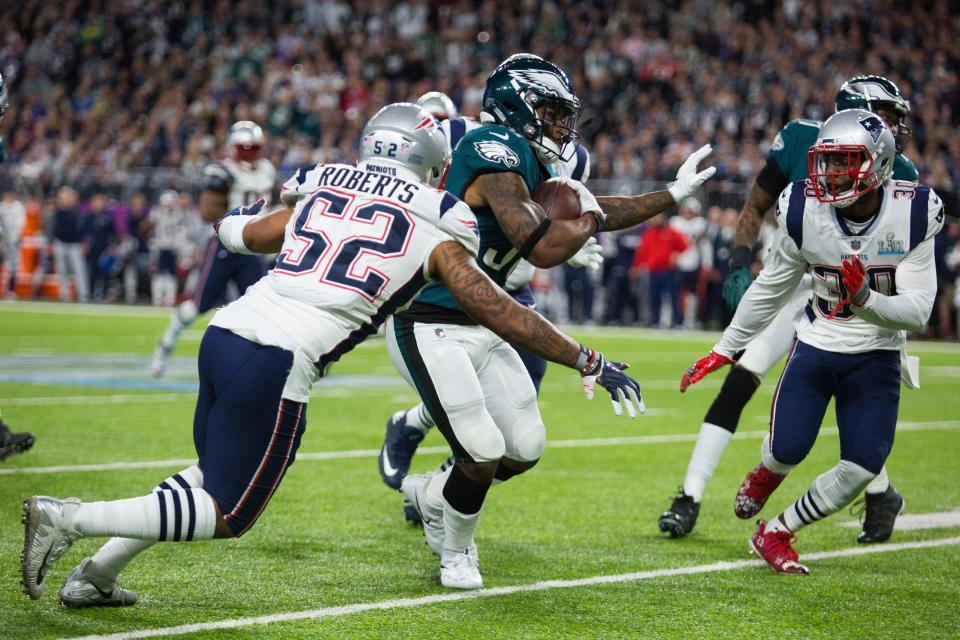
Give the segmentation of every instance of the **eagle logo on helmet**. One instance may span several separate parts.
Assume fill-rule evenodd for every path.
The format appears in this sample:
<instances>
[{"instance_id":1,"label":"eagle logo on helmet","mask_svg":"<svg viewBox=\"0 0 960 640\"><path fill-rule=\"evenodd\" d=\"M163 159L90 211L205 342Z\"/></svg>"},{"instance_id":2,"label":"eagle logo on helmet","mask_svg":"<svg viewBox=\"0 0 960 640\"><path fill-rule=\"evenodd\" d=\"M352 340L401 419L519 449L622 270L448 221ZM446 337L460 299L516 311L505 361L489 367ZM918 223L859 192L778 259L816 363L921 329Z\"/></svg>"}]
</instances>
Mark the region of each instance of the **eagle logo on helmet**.
<instances>
[{"instance_id":1,"label":"eagle logo on helmet","mask_svg":"<svg viewBox=\"0 0 960 640\"><path fill-rule=\"evenodd\" d=\"M495 163L501 163L510 168L517 167L520 163L518 155L507 146L501 143L492 141L483 141L474 143L474 147L481 157Z\"/></svg>"},{"instance_id":2,"label":"eagle logo on helmet","mask_svg":"<svg viewBox=\"0 0 960 640\"><path fill-rule=\"evenodd\" d=\"M878 116L871 115L857 121L871 136L874 143L877 143L885 127L884 124Z\"/></svg>"},{"instance_id":3,"label":"eagle logo on helmet","mask_svg":"<svg viewBox=\"0 0 960 640\"><path fill-rule=\"evenodd\" d=\"M545 94L572 101L577 100L573 93L570 92L565 81L558 75L552 71L539 69L511 69L508 72L516 85L532 85L542 90Z\"/></svg>"}]
</instances>

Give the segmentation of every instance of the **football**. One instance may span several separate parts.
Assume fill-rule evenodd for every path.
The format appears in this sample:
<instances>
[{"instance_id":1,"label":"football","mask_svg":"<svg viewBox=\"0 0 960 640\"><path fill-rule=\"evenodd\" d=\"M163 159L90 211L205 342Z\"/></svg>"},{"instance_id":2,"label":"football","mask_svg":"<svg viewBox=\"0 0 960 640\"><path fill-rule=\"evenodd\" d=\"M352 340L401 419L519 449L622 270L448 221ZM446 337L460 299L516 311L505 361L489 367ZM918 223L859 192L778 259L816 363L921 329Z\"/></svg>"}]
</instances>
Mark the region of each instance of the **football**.
<instances>
[{"instance_id":1,"label":"football","mask_svg":"<svg viewBox=\"0 0 960 640\"><path fill-rule=\"evenodd\" d=\"M539 184L532 193L532 199L544 209L548 217L554 220L562 220L575 219L582 214L579 197L574 189L559 178L551 178Z\"/></svg>"}]
</instances>

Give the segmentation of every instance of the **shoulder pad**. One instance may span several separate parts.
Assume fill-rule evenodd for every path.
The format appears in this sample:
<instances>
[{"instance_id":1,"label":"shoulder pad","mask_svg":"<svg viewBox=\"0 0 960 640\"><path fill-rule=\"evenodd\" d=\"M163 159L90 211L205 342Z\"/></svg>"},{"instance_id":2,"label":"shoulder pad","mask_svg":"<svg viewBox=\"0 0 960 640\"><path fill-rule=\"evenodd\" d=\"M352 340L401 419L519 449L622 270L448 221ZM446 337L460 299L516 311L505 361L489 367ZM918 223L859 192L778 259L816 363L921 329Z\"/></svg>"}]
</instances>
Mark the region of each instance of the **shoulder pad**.
<instances>
[{"instance_id":1,"label":"shoulder pad","mask_svg":"<svg viewBox=\"0 0 960 640\"><path fill-rule=\"evenodd\" d=\"M527 156L533 153L526 140L507 128L499 125L487 125L476 129L466 134L456 148L454 154L455 161L468 162L474 165L511 171L518 169Z\"/></svg>"},{"instance_id":2,"label":"shoulder pad","mask_svg":"<svg viewBox=\"0 0 960 640\"><path fill-rule=\"evenodd\" d=\"M442 233L463 245L473 256L477 258L479 247L479 227L475 216L468 206L450 193L444 193L439 206L439 216L438 227Z\"/></svg>"},{"instance_id":3,"label":"shoulder pad","mask_svg":"<svg viewBox=\"0 0 960 640\"><path fill-rule=\"evenodd\" d=\"M780 194L777 205L777 212L778 224L785 227L787 232L798 248L802 248L803 236L803 217L807 201L806 191L807 187L807 180L801 180L789 184Z\"/></svg>"},{"instance_id":4,"label":"shoulder pad","mask_svg":"<svg viewBox=\"0 0 960 640\"><path fill-rule=\"evenodd\" d=\"M897 154L894 159L892 178L898 180L905 180L915 182L919 179L918 171L914 163L903 154Z\"/></svg>"},{"instance_id":5,"label":"shoulder pad","mask_svg":"<svg viewBox=\"0 0 960 640\"><path fill-rule=\"evenodd\" d=\"M910 219L910 231L909 250L913 249L923 241L933 237L942 229L944 222L944 213L942 200L928 185L916 184L915 196L911 202Z\"/></svg>"},{"instance_id":6,"label":"shoulder pad","mask_svg":"<svg viewBox=\"0 0 960 640\"><path fill-rule=\"evenodd\" d=\"M235 180L227 168L221 164L215 163L206 166L204 170L204 190L213 191L219 193L227 193Z\"/></svg>"}]
</instances>

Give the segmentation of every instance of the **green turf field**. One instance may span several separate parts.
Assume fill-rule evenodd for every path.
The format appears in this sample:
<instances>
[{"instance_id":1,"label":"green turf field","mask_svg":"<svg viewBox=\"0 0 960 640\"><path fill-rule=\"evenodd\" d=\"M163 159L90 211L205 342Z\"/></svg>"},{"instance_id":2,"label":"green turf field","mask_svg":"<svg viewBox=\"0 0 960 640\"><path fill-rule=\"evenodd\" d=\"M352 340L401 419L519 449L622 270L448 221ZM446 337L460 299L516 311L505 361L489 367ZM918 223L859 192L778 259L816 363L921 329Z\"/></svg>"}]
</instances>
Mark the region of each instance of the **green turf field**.
<instances>
[{"instance_id":1,"label":"green turf field","mask_svg":"<svg viewBox=\"0 0 960 640\"><path fill-rule=\"evenodd\" d=\"M68 610L57 603L56 591L69 570L98 547L97 539L80 540L51 572L45 597L33 602L19 591L20 501L34 493L101 501L142 494L191 461L194 361L203 326L192 327L178 348L168 377L157 383L147 376L149 355L167 320L167 311L0 302L0 408L7 424L37 434L35 449L0 464L0 638L135 637L239 638L938 638L960 637L960 526L897 531L889 544L865 548L855 543L857 529L837 525L855 519L845 511L802 531L796 548L812 570L809 577L778 575L750 561L746 542L756 525L733 517L733 496L745 473L756 464L776 376L772 375L749 406L707 494L694 535L676 542L662 537L655 522L680 483L704 412L724 379L717 373L681 396L676 389L681 371L712 345L717 335L590 329L573 331L577 338L633 365L650 411L639 419L615 418L606 399L584 400L576 373L551 365L540 403L551 443L536 469L490 491L477 536L486 590L466 594L443 589L438 582L439 564L423 543L421 531L404 524L399 496L380 483L375 460L385 420L393 411L416 403L415 395L396 378L381 339L371 340L346 357L314 394L299 458L254 529L240 540L157 544L130 565L122 583L140 594L140 603L128 609ZM904 493L908 514L937 514L960 510L960 373L958 345L919 343L923 390L902 393L899 434L888 467L892 481ZM820 440L808 459L790 475L761 515L771 517L806 490L812 479L836 463L839 442L830 410ZM413 471L426 471L444 458L440 434L430 433Z\"/></svg>"}]
</instances>

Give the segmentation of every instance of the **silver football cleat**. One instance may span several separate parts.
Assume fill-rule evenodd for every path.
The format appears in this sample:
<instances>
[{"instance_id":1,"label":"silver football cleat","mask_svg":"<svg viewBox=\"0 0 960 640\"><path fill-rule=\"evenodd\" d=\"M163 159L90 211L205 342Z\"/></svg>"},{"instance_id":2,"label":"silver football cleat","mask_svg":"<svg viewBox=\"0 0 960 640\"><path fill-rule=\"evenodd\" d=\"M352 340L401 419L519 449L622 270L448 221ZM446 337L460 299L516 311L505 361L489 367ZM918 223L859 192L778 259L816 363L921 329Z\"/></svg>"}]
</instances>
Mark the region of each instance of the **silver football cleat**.
<instances>
[{"instance_id":1,"label":"silver football cleat","mask_svg":"<svg viewBox=\"0 0 960 640\"><path fill-rule=\"evenodd\" d=\"M116 582L104 584L101 579L86 572L92 559L88 557L68 575L59 591L60 602L64 605L71 608L80 608L106 606L129 606L137 603L137 594L130 590L124 589Z\"/></svg>"},{"instance_id":2,"label":"silver football cleat","mask_svg":"<svg viewBox=\"0 0 960 640\"><path fill-rule=\"evenodd\" d=\"M72 526L74 514L81 504L78 498L62 500L44 496L34 496L24 502L23 510L24 538L24 545L21 557L21 574L24 593L34 600L39 599L45 590L45 574L81 535Z\"/></svg>"},{"instance_id":3,"label":"silver football cleat","mask_svg":"<svg viewBox=\"0 0 960 640\"><path fill-rule=\"evenodd\" d=\"M401 486L401 490L406 500L416 512L422 521L425 539L428 546L435 555L440 556L445 535L442 510L436 511L428 508L426 498L426 488L432 474L414 474L405 476Z\"/></svg>"}]
</instances>

